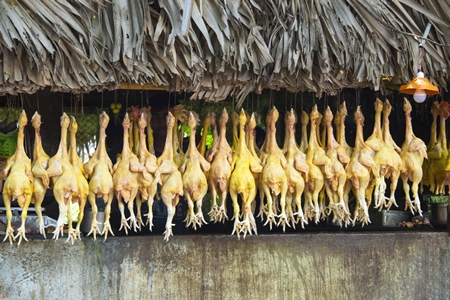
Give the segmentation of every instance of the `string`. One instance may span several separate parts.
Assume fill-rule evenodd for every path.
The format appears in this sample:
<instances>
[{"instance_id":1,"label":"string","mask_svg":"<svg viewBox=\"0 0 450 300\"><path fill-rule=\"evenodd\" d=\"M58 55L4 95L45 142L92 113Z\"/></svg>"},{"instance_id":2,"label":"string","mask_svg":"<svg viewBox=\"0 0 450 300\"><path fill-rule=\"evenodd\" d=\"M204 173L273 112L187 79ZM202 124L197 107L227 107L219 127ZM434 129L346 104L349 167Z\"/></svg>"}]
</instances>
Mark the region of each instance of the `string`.
<instances>
[{"instance_id":1,"label":"string","mask_svg":"<svg viewBox=\"0 0 450 300\"><path fill-rule=\"evenodd\" d=\"M297 92L296 90L294 97L294 109L296 112L297 102Z\"/></svg>"},{"instance_id":2,"label":"string","mask_svg":"<svg viewBox=\"0 0 450 300\"><path fill-rule=\"evenodd\" d=\"M38 113L40 111L39 106L39 99L38 94L40 93L36 93L36 95L37 109Z\"/></svg>"},{"instance_id":3,"label":"string","mask_svg":"<svg viewBox=\"0 0 450 300\"><path fill-rule=\"evenodd\" d=\"M102 89L101 100L101 110L103 110L104 100L104 92Z\"/></svg>"}]
</instances>

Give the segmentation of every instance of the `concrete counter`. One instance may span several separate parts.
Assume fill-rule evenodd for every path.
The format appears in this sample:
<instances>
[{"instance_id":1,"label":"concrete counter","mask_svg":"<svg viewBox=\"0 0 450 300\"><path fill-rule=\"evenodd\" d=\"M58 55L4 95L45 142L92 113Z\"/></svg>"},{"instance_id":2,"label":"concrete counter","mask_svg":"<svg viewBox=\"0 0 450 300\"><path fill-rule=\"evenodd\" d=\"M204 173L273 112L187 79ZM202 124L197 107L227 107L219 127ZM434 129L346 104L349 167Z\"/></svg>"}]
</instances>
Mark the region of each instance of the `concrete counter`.
<instances>
[{"instance_id":1,"label":"concrete counter","mask_svg":"<svg viewBox=\"0 0 450 300\"><path fill-rule=\"evenodd\" d=\"M73 245L62 240L32 240L25 242L18 248L5 243L0 243L0 298L5 299L135 299L354 299L363 297L367 299L450 299L450 240L446 232L377 232L371 233L313 233L251 236L240 240L235 236L214 235L208 236L174 236L167 244L161 236L110 237L107 241L84 238Z\"/></svg>"}]
</instances>

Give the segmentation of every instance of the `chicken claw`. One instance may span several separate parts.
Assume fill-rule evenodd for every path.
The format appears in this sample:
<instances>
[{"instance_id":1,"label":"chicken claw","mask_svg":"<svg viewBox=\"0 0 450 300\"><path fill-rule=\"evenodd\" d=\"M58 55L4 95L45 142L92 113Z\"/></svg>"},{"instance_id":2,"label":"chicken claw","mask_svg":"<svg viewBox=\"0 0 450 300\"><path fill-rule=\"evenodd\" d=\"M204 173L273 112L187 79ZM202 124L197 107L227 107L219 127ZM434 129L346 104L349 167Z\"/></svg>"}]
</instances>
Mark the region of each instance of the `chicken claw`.
<instances>
[{"instance_id":1,"label":"chicken claw","mask_svg":"<svg viewBox=\"0 0 450 300\"><path fill-rule=\"evenodd\" d=\"M119 232L123 227L127 236L128 234L128 229L131 229L130 225L128 223L128 219L122 218L121 223L121 227L120 225Z\"/></svg>"},{"instance_id":2,"label":"chicken claw","mask_svg":"<svg viewBox=\"0 0 450 300\"><path fill-rule=\"evenodd\" d=\"M236 233L238 237L238 239L240 238L240 234L242 226L242 222L239 221L239 217L237 216L234 217L235 220L233 230L231 234L232 236L236 231Z\"/></svg>"},{"instance_id":3,"label":"chicken claw","mask_svg":"<svg viewBox=\"0 0 450 300\"><path fill-rule=\"evenodd\" d=\"M38 222L39 233L43 235L46 240L46 235L44 222L42 218L43 217L41 217Z\"/></svg>"},{"instance_id":4,"label":"chicken claw","mask_svg":"<svg viewBox=\"0 0 450 300\"><path fill-rule=\"evenodd\" d=\"M68 234L67 242L71 241L72 245L73 245L78 236L77 230L76 230L73 228L69 227Z\"/></svg>"},{"instance_id":5,"label":"chicken claw","mask_svg":"<svg viewBox=\"0 0 450 300\"><path fill-rule=\"evenodd\" d=\"M289 227L291 227L289 223L288 217L287 217L285 213L284 215L283 213L277 216L278 218L279 216L279 222L278 220L277 226L279 226L281 224L283 228L283 232L285 232L286 224Z\"/></svg>"},{"instance_id":6,"label":"chicken claw","mask_svg":"<svg viewBox=\"0 0 450 300\"><path fill-rule=\"evenodd\" d=\"M92 224L91 229L87 235L88 236L92 234L93 234L93 237L95 241L96 239L96 233L101 234L100 230L99 229L97 220L92 220Z\"/></svg>"},{"instance_id":7,"label":"chicken claw","mask_svg":"<svg viewBox=\"0 0 450 300\"><path fill-rule=\"evenodd\" d=\"M150 225L149 226L149 230L152 231L152 227L154 226L153 221L153 214L150 210L147 214L144 214L144 217L147 217L147 220L145 225ZM144 227L144 224L142 224L143 225Z\"/></svg>"},{"instance_id":8,"label":"chicken claw","mask_svg":"<svg viewBox=\"0 0 450 300\"><path fill-rule=\"evenodd\" d=\"M13 241L15 241L14 230L12 227L8 227L10 228L7 228L5 235L5 237L3 241L4 243L8 238L9 240L10 244L13 245Z\"/></svg>"},{"instance_id":9,"label":"chicken claw","mask_svg":"<svg viewBox=\"0 0 450 300\"><path fill-rule=\"evenodd\" d=\"M16 240L18 236L19 238L18 245L19 247L22 240L23 239L28 242L28 241L25 235L25 227L23 224L22 226L18 228L17 232L18 232L16 236L15 235L14 240Z\"/></svg>"},{"instance_id":10,"label":"chicken claw","mask_svg":"<svg viewBox=\"0 0 450 300\"><path fill-rule=\"evenodd\" d=\"M163 234L164 236L164 241L168 242L169 241L169 237L172 236L173 236L172 227L173 226L175 226L175 224L171 224L167 227L166 225L166 229Z\"/></svg>"},{"instance_id":11,"label":"chicken claw","mask_svg":"<svg viewBox=\"0 0 450 300\"><path fill-rule=\"evenodd\" d=\"M272 225L277 223L276 222L275 218L277 216L272 212L267 214L267 220L264 225L265 227L268 223L270 227L270 230L272 230Z\"/></svg>"},{"instance_id":12,"label":"chicken claw","mask_svg":"<svg viewBox=\"0 0 450 300\"><path fill-rule=\"evenodd\" d=\"M109 231L113 237L114 235L114 234L111 227L109 220L108 220L104 222L104 225L103 232L100 234L105 235L105 240L107 239L108 233Z\"/></svg>"},{"instance_id":13,"label":"chicken claw","mask_svg":"<svg viewBox=\"0 0 450 300\"><path fill-rule=\"evenodd\" d=\"M60 223L58 222L53 233L53 237L52 239L58 240L59 236L60 234L62 238L64 234L64 223L62 222Z\"/></svg>"},{"instance_id":14,"label":"chicken claw","mask_svg":"<svg viewBox=\"0 0 450 300\"><path fill-rule=\"evenodd\" d=\"M385 199L389 201L386 203L385 204L386 209L389 210L393 204L396 207L398 207L398 203L397 205L396 200L394 197L390 198L385 197L387 198Z\"/></svg>"},{"instance_id":15,"label":"chicken claw","mask_svg":"<svg viewBox=\"0 0 450 300\"><path fill-rule=\"evenodd\" d=\"M139 224L137 219L133 213L127 220L126 218L126 221L130 221L129 227L128 227L130 230L132 225L133 227L133 229L136 233L138 228L140 231L140 224Z\"/></svg>"},{"instance_id":16,"label":"chicken claw","mask_svg":"<svg viewBox=\"0 0 450 300\"><path fill-rule=\"evenodd\" d=\"M137 229L141 230L141 226L145 226L145 225L142 218L141 214L140 213L136 215L136 219ZM136 228L135 226L135 230L136 232Z\"/></svg>"}]
</instances>

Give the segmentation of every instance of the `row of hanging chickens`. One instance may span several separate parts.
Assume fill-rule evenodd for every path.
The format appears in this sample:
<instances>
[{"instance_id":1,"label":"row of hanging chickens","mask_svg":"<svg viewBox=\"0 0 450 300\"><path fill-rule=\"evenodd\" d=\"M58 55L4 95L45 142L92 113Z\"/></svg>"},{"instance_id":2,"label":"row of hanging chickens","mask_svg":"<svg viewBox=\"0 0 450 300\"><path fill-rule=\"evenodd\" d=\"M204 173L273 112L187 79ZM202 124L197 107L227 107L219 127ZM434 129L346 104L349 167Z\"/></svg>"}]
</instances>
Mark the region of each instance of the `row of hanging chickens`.
<instances>
[{"instance_id":1,"label":"row of hanging chickens","mask_svg":"<svg viewBox=\"0 0 450 300\"><path fill-rule=\"evenodd\" d=\"M411 123L411 105L405 98L406 129L405 140L401 149L396 145L389 132L389 115L392 108L387 100L384 104L378 98L375 104L376 115L373 133L365 142L362 131L364 117L359 107L355 110L356 132L355 148L346 144L344 123L347 112L344 102L334 119L337 131L336 139L333 130L333 114L328 107L322 118L315 105L310 115L302 113L302 138L299 146L295 139L296 113L292 110L286 113L285 120L286 133L283 148L279 148L276 141L276 123L279 116L275 106L266 114L266 137L261 149L256 148L255 135L256 120L254 114L233 113L233 139L231 147L226 138L226 127L229 117L224 108L216 127L214 114L208 114L204 126L204 134L210 125L213 129L214 143L206 151L205 134L197 147L195 139L198 120L195 113L186 111L181 105L172 108L167 117L167 134L163 153L157 158L152 152L153 135L150 125L151 114L147 108L132 108L131 118L126 114L122 122L124 133L122 152L114 166L106 151L106 128L110 120L106 112L99 115L100 136L97 148L88 162L83 165L76 151L76 133L78 127L75 118L70 119L65 113L61 117L61 140L57 153L51 158L43 151L40 133L41 118L36 112L31 121L36 133L32 162L26 155L23 145L23 130L28 121L25 112L20 115L17 151L9 160L2 175L6 178L3 193L8 222L5 240L25 239L25 221L29 204L34 203L37 212L40 232L45 235L40 207L46 191L51 186L60 211L54 235L55 240L63 234L64 216L68 216L68 240L80 239L80 227L87 198L92 206L92 226L88 235L113 234L109 220L112 200L116 196L121 216L120 230L137 230L144 225L141 204L148 201L147 225L152 229L152 205L160 184L159 194L167 208L168 215L164 235L166 241L172 234L172 222L180 196L184 196L188 204L186 225L195 229L206 222L202 212L202 201L209 189L213 205L209 214L214 223L227 220L226 201L228 193L232 201L234 225L232 234L242 235L257 233L255 218L256 210L255 199L259 190L260 205L258 217L266 218L265 226L293 226L300 222L302 227L310 221L317 222L330 214L342 225L370 222L368 210L373 195L376 207L389 208L396 203L394 195L398 179L402 178L406 196L406 207L421 214L418 186L422 178L422 163L427 154L425 143L413 135ZM15 236L11 224L10 202L16 199L23 208L22 223ZM100 232L96 219L96 198L102 198L106 204L104 230ZM72 228L70 203L79 202L80 212L76 228ZM186 125L190 127L189 146L184 154L179 144ZM356 198L356 208L352 217L349 210L348 199L351 189ZM385 198L386 178L391 178L390 196ZM326 127L321 138L317 127L322 123ZM413 200L410 199L408 180L412 181ZM67 130L71 136L69 151L67 145ZM311 127L308 140L306 127L310 121ZM129 218L125 218L125 203L129 211ZM380 119L383 112L383 127Z\"/></svg>"}]
</instances>

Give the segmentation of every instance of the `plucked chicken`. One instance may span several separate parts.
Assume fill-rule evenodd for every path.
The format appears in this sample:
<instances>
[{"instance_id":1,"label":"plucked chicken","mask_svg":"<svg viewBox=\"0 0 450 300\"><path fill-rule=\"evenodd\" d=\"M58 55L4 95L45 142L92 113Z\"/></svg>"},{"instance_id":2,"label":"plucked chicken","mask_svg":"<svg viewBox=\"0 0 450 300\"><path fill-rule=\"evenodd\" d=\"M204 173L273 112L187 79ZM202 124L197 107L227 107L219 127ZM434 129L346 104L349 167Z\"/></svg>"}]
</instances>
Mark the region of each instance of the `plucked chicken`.
<instances>
[{"instance_id":1,"label":"plucked chicken","mask_svg":"<svg viewBox=\"0 0 450 300\"><path fill-rule=\"evenodd\" d=\"M128 113L126 113L122 123L124 132L123 137L123 145L122 152L113 167L114 172L113 176L113 180L116 198L117 198L121 215L121 225L119 229L120 231L123 227L127 235L129 229L133 228L136 232L140 224L138 224L133 210L135 198L138 192L139 186L138 177L139 179L139 173L147 174L145 167L141 165L138 158L131 150L129 144L129 137L131 126L131 122ZM129 219L125 218L124 201L127 205L130 215ZM127 224L129 220L131 224Z\"/></svg>"},{"instance_id":2,"label":"plucked chicken","mask_svg":"<svg viewBox=\"0 0 450 300\"><path fill-rule=\"evenodd\" d=\"M346 227L350 219L350 213L348 208L348 204L345 200L344 195L344 189L347 178L347 176L344 165L346 165L350 160L346 152L345 148L340 145L336 140L333 133L333 128L332 124L333 116L331 110L328 106L324 114L324 120L326 125L327 137L327 149L326 154L331 162L331 171L333 176L325 181L325 186L327 195L330 201L329 208L333 213L334 217L333 222L337 221L342 227L342 222Z\"/></svg>"},{"instance_id":3,"label":"plucked chicken","mask_svg":"<svg viewBox=\"0 0 450 300\"><path fill-rule=\"evenodd\" d=\"M371 149L365 144L363 134L364 117L359 106L358 106L354 114L356 125L356 131L355 146L350 160L346 167L347 179L351 182L356 199L356 206L354 214L353 223L360 221L364 225L369 223L370 221L368 210L368 205L365 196L365 192L370 182L371 176L377 176L379 173L379 169L374 160L371 154ZM347 184L344 193L348 194L350 190Z\"/></svg>"},{"instance_id":4,"label":"plucked chicken","mask_svg":"<svg viewBox=\"0 0 450 300\"><path fill-rule=\"evenodd\" d=\"M92 217L91 228L88 235L93 234L95 241L97 233L104 235L106 240L109 231L114 236L110 223L111 204L114 196L113 169L113 165L111 160L106 151L106 129L109 123L110 117L104 112L102 112L99 117L99 125L100 129L99 134L99 141L96 149L94 153L87 163L83 167L85 172L89 177L89 192L88 199L92 208ZM97 221L97 217L98 209L96 203L96 198L101 198L106 205L105 208L105 220L103 230L103 232L100 231Z\"/></svg>"},{"instance_id":5,"label":"plucked chicken","mask_svg":"<svg viewBox=\"0 0 450 300\"><path fill-rule=\"evenodd\" d=\"M32 203L34 202L35 209L38 217L38 222L39 232L46 237L45 229L43 220L42 215L42 203L45 197L46 192L49 187L49 179L46 169L47 171L49 160L49 156L44 150L42 146L42 138L40 132L41 121L41 117L36 111L31 120L32 125L35 130L35 137L33 151L32 169L32 173L34 178Z\"/></svg>"},{"instance_id":6,"label":"plucked chicken","mask_svg":"<svg viewBox=\"0 0 450 300\"><path fill-rule=\"evenodd\" d=\"M60 119L61 135L59 146L55 155L50 158L47 173L53 184L53 193L59 207L59 214L53 238L57 240L60 234L63 236L64 223L64 219L67 214L69 228L68 233L68 240L74 241L77 237L76 231L72 227L72 216L70 206L72 203L72 198L73 194L78 192L77 177L76 173L70 161L67 149L67 131L70 124L70 119L64 112Z\"/></svg>"},{"instance_id":7,"label":"plucked chicken","mask_svg":"<svg viewBox=\"0 0 450 300\"><path fill-rule=\"evenodd\" d=\"M190 129L189 145L179 168L182 176L184 196L188 204L188 209L186 219L186 227L192 225L195 230L197 226L201 227L203 223L206 224L202 211L202 204L203 198L207 192L208 186L205 172L210 171L210 164L197 149L195 140L197 121L192 111L190 111L188 119L188 125Z\"/></svg>"},{"instance_id":8,"label":"plucked chicken","mask_svg":"<svg viewBox=\"0 0 450 300\"><path fill-rule=\"evenodd\" d=\"M268 211L265 225L269 223L270 228L272 228L272 224L276 222L273 207L273 199L280 197L279 206L280 204L281 212L278 224L282 225L284 231L286 225L290 226L287 219L286 212L286 195L288 188L287 178L284 170L287 164L286 159L282 151L279 147L276 140L276 125L279 115L278 111L274 106L268 113L266 117L266 132L268 132L268 140L266 140L266 149L267 153L262 157L261 162L263 169L261 175L261 182L262 188L266 197Z\"/></svg>"},{"instance_id":9,"label":"plucked chicken","mask_svg":"<svg viewBox=\"0 0 450 300\"><path fill-rule=\"evenodd\" d=\"M381 100L377 98L375 102L374 101L375 117L374 128L372 134L364 143L371 149L371 155L374 159L376 164L380 167L380 171L386 169L386 164L389 164L389 161L382 155L375 155L383 148L382 154L386 151L386 146L384 142L383 137L381 126L381 116L383 109L383 104ZM366 198L369 207L373 196L375 197L375 206L379 207L381 202L384 201L384 195L385 187L384 176L377 174L376 179L374 175L370 181L369 185L366 191Z\"/></svg>"},{"instance_id":10,"label":"plucked chicken","mask_svg":"<svg viewBox=\"0 0 450 300\"><path fill-rule=\"evenodd\" d=\"M383 124L382 129L384 145L381 148L376 154L374 159L380 168L380 176L378 180L382 180L378 190L379 196L374 198L379 200L379 207L380 211L384 206L389 210L392 205L398 207L395 197L395 193L400 175L403 169L403 163L399 153L400 149L394 141L390 132L389 117L392 107L387 99L383 106ZM386 199L385 193L386 187L386 183L384 182L384 178L390 178L390 197Z\"/></svg>"},{"instance_id":11,"label":"plucked chicken","mask_svg":"<svg viewBox=\"0 0 450 300\"><path fill-rule=\"evenodd\" d=\"M250 115L246 114L247 122L245 126L246 140L247 146L250 153L258 163L261 163L260 154L263 158L266 154L264 148L267 148L263 145L260 150L259 148L257 151L256 145L256 131L255 129L257 125L256 118L254 112ZM257 217L261 216L261 221L263 218L266 213L266 207L264 203L264 191L262 186L261 177L261 172L257 172L253 174L259 195L259 200L260 206L259 213ZM252 210L255 214L256 201L252 201ZM275 201L273 204L273 211L277 211L277 206ZM259 154L256 152L259 150Z\"/></svg>"},{"instance_id":12,"label":"plucked chicken","mask_svg":"<svg viewBox=\"0 0 450 300\"><path fill-rule=\"evenodd\" d=\"M304 193L305 195L305 201L304 210L305 216L309 219L314 219L315 223L318 223L321 217L321 210L319 206L319 194L324 187L325 179L331 178L333 175L331 171L331 161L326 155L325 150L321 147L319 145L317 137L317 120L319 117L319 113L316 105L314 105L310 116L311 129L310 132L310 136L308 144L308 148L306 154L306 161L309 167L308 180Z\"/></svg>"},{"instance_id":13,"label":"plucked chicken","mask_svg":"<svg viewBox=\"0 0 450 300\"><path fill-rule=\"evenodd\" d=\"M141 206L142 202L147 202L148 206L147 221L150 230L152 230L153 222L153 206L154 198L157 192L157 183L161 184L156 155L150 153L147 147L146 135L145 131L151 120L151 115L147 108L141 108L140 115L137 125L139 129L139 146L138 157L140 162L145 168L147 172L140 173L138 178L139 182L139 192L136 198L137 213L136 214L137 221L139 225L144 225L141 216Z\"/></svg>"},{"instance_id":14,"label":"plucked chicken","mask_svg":"<svg viewBox=\"0 0 450 300\"><path fill-rule=\"evenodd\" d=\"M2 176L5 180L2 193L4 205L6 209L7 225L4 241L9 240L11 245L16 238L19 237L19 245L23 239L28 241L25 234L25 226L27 214L27 211L32 199L33 187L33 178L31 165L31 161L27 155L24 148L24 129L28 121L25 111L23 110L19 116L18 121L18 130L17 147L15 153L8 159L4 170L3 171ZM22 209L21 220L22 218L21 225L18 229L15 237L11 222L12 217L11 206L11 202L16 199Z\"/></svg>"},{"instance_id":15,"label":"plucked chicken","mask_svg":"<svg viewBox=\"0 0 450 300\"><path fill-rule=\"evenodd\" d=\"M84 209L89 192L89 185L87 179L87 175L84 173L83 164L80 158L77 153L76 144L76 134L78 130L78 125L75 118L72 115L71 122L69 127L70 137L69 160L73 167L76 177L77 190L72 193L72 203L78 203L80 211L78 215L77 225L74 232L75 236L74 239L78 238L81 239L80 234L80 228L84 215ZM71 224L68 225L71 227Z\"/></svg>"},{"instance_id":16,"label":"plucked chicken","mask_svg":"<svg viewBox=\"0 0 450 300\"><path fill-rule=\"evenodd\" d=\"M161 176L161 181L162 183L160 193L162 199L167 208L168 217L167 218L164 235L164 240L167 241L172 234L172 221L175 214L176 205L179 203L179 197L184 195L183 187L182 176L174 159L173 140L173 132L176 121L174 116L169 112L166 119L167 127L167 134L163 153L157 158L158 170Z\"/></svg>"},{"instance_id":17,"label":"plucked chicken","mask_svg":"<svg viewBox=\"0 0 450 300\"><path fill-rule=\"evenodd\" d=\"M422 214L418 192L418 186L423 177L422 165L424 158L427 158L426 145L422 140L414 135L411 120L411 114L412 108L410 103L405 97L403 106L406 119L405 139L401 149L401 153L400 155L402 159L404 169L401 175L403 183L403 187L405 192L405 210L410 209L413 214L417 211L421 216ZM410 187L408 183L408 180L412 181L411 188L414 200L411 202L410 193Z\"/></svg>"},{"instance_id":18,"label":"plucked chicken","mask_svg":"<svg viewBox=\"0 0 450 300\"><path fill-rule=\"evenodd\" d=\"M226 126L229 118L226 109L224 108L219 120L220 131L218 139L215 139L208 156L206 158L211 164L210 170L208 176L209 190L211 194L211 198L213 202L210 214L211 218L216 222L223 222L227 219L226 208L226 199L228 192L230 176L231 174L232 150L226 139ZM217 194L219 199L219 206L216 202Z\"/></svg>"},{"instance_id":19,"label":"plucked chicken","mask_svg":"<svg viewBox=\"0 0 450 300\"><path fill-rule=\"evenodd\" d=\"M286 113L285 123L287 136L286 153L285 152L286 162L285 172L287 177L288 187L286 198L286 210L288 221L291 221L292 228L295 228L295 224L299 222L303 229L305 224L308 224L307 220L304 216L302 208L301 199L305 186L304 176L307 180L309 171L309 167L306 161L306 156L298 147L295 140L295 126L297 122L297 116L294 110L292 109ZM298 219L294 219L296 215Z\"/></svg>"},{"instance_id":20,"label":"plucked chicken","mask_svg":"<svg viewBox=\"0 0 450 300\"><path fill-rule=\"evenodd\" d=\"M256 234L257 232L255 220L251 208L256 195L256 185L253 173L259 173L262 171L262 167L256 159L251 154L246 144L245 133L244 127L247 121L247 117L243 109L239 116L239 142L232 158L232 171L230 181L229 193L233 203L234 212L233 217L235 220L232 234L236 233L238 237L241 232L246 236L247 233L252 234L252 230ZM238 196L241 195L243 220L242 223L239 219L241 212L238 202Z\"/></svg>"},{"instance_id":21,"label":"plucked chicken","mask_svg":"<svg viewBox=\"0 0 450 300\"><path fill-rule=\"evenodd\" d=\"M442 101L439 105L438 109L440 125L439 128L439 134L436 143L432 149L428 153L428 159L429 163L427 173L430 187L430 191L435 193L436 195L441 194L441 195L445 194L445 186L447 182L446 170L447 161L449 153L447 146L446 128L445 124L448 117L450 113L449 110L449 103L446 101Z\"/></svg>"},{"instance_id":22,"label":"plucked chicken","mask_svg":"<svg viewBox=\"0 0 450 300\"><path fill-rule=\"evenodd\" d=\"M434 147L436 146L437 138L437 118L439 115L439 103L438 101L434 101L431 107L431 112L433 120L431 125L430 136L429 141L427 147L428 159L424 161L422 167L423 171L423 175L422 180L420 184L420 192L423 193L423 187L424 185L429 186L430 182L428 176L428 168L430 161L430 157L432 156L429 152L433 151Z\"/></svg>"}]
</instances>

